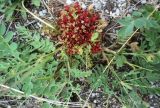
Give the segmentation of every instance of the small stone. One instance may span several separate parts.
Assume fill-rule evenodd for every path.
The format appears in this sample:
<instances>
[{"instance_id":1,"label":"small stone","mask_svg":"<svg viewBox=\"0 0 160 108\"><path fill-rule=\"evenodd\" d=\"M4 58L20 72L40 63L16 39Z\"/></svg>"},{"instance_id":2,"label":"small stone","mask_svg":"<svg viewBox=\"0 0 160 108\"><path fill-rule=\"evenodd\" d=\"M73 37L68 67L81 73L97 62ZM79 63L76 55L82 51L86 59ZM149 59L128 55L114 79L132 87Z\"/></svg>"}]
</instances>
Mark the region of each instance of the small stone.
<instances>
[{"instance_id":1,"label":"small stone","mask_svg":"<svg viewBox=\"0 0 160 108\"><path fill-rule=\"evenodd\" d=\"M83 9L86 9L86 6L83 2L82 5L81 5Z\"/></svg>"},{"instance_id":2,"label":"small stone","mask_svg":"<svg viewBox=\"0 0 160 108\"><path fill-rule=\"evenodd\" d=\"M66 4L70 5L71 4L73 3L73 0L66 0Z\"/></svg>"},{"instance_id":3,"label":"small stone","mask_svg":"<svg viewBox=\"0 0 160 108\"><path fill-rule=\"evenodd\" d=\"M92 101L95 103L97 103L97 100Z\"/></svg>"},{"instance_id":4,"label":"small stone","mask_svg":"<svg viewBox=\"0 0 160 108\"><path fill-rule=\"evenodd\" d=\"M96 96L95 95L94 92L91 96L92 98Z\"/></svg>"},{"instance_id":5,"label":"small stone","mask_svg":"<svg viewBox=\"0 0 160 108\"><path fill-rule=\"evenodd\" d=\"M46 15L42 12L44 11L39 11L39 15L42 17Z\"/></svg>"},{"instance_id":6,"label":"small stone","mask_svg":"<svg viewBox=\"0 0 160 108\"><path fill-rule=\"evenodd\" d=\"M118 17L120 14L120 10L118 9L117 8L115 13Z\"/></svg>"},{"instance_id":7,"label":"small stone","mask_svg":"<svg viewBox=\"0 0 160 108\"><path fill-rule=\"evenodd\" d=\"M38 22L37 24L41 29L42 26L43 25Z\"/></svg>"},{"instance_id":8,"label":"small stone","mask_svg":"<svg viewBox=\"0 0 160 108\"><path fill-rule=\"evenodd\" d=\"M95 9L100 10L101 10L102 6L101 2L97 1L99 0L94 0L93 3L95 7Z\"/></svg>"},{"instance_id":9,"label":"small stone","mask_svg":"<svg viewBox=\"0 0 160 108\"><path fill-rule=\"evenodd\" d=\"M153 98L153 95L150 95L149 98Z\"/></svg>"},{"instance_id":10,"label":"small stone","mask_svg":"<svg viewBox=\"0 0 160 108\"><path fill-rule=\"evenodd\" d=\"M141 3L144 4L148 1L145 0L141 0Z\"/></svg>"},{"instance_id":11,"label":"small stone","mask_svg":"<svg viewBox=\"0 0 160 108\"><path fill-rule=\"evenodd\" d=\"M45 15L47 12L47 10L42 10L42 11Z\"/></svg>"}]
</instances>

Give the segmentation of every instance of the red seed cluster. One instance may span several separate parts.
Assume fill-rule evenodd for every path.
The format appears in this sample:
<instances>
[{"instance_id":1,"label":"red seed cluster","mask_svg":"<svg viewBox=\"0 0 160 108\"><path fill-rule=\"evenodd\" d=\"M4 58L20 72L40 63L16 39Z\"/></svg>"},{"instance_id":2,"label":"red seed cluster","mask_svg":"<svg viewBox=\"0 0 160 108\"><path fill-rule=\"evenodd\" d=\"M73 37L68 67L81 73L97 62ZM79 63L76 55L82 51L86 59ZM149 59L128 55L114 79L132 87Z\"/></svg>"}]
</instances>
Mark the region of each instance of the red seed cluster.
<instances>
[{"instance_id":1,"label":"red seed cluster","mask_svg":"<svg viewBox=\"0 0 160 108\"><path fill-rule=\"evenodd\" d=\"M58 23L62 32L61 36L60 37L60 41L62 41L66 46L67 50L66 52L71 55L74 54L79 53L79 47L83 48L90 44L91 48L91 52L94 53L100 52L101 50L100 42L92 42L91 39L96 29L100 19L99 14L95 12L91 12L86 9L82 9L78 2L74 3L75 4L65 6L65 8L61 13L61 15L58 20Z\"/></svg>"}]
</instances>

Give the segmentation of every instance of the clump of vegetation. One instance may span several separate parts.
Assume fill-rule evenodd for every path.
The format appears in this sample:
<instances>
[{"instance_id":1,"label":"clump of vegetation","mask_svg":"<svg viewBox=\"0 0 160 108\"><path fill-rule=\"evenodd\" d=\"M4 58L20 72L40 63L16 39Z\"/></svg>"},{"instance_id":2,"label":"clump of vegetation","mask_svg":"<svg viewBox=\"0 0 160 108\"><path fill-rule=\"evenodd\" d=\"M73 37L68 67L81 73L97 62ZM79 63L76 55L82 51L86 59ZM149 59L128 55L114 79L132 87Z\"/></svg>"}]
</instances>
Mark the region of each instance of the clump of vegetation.
<instances>
[{"instance_id":1,"label":"clump of vegetation","mask_svg":"<svg viewBox=\"0 0 160 108\"><path fill-rule=\"evenodd\" d=\"M77 2L74 4L69 6L65 6L65 10L61 11L61 14L59 18L58 23L60 25L60 29L62 32L60 39L61 42L67 47L67 51L66 52L71 55L73 54L80 53L78 54L82 53L84 47L90 46L91 48L91 52L94 53L101 51L101 47L100 42L101 36L99 32L97 32L98 28L99 25L100 27L100 22L102 22L98 13L91 11L90 11L86 9L82 9L82 8L78 2Z\"/></svg>"},{"instance_id":2,"label":"clump of vegetation","mask_svg":"<svg viewBox=\"0 0 160 108\"><path fill-rule=\"evenodd\" d=\"M98 13L92 10L82 9L79 3L75 3L68 6L65 6L63 11L61 11L57 24L58 24L57 30L61 32L58 35L58 40L54 41L46 37L42 37L37 31L31 31L23 26L21 25L17 25L14 32L6 28L9 19L1 21L0 26L0 87L7 87L1 85L8 85L14 92L18 92L15 90L23 91L25 95L18 91L21 95L28 96L35 98L34 95L52 100L52 101L41 99L44 102L43 107L55 107L54 105L68 106L69 105L83 107L88 101L89 97L84 97L81 95L86 87L94 91L101 89L104 95L107 99L105 104L108 108L108 102L111 97L115 97L122 106L124 108L144 108L149 106L143 97L150 94L160 94L160 88L153 86L152 83L160 80L159 68L160 62L160 12L156 7L149 5L144 6L138 11L133 12L130 16L127 16L117 21L121 26L117 33L117 40L115 45L112 49L104 45L102 39L102 30L106 24L100 17ZM78 104L73 102L73 96L76 97L76 101L81 102ZM18 96L12 92L7 92L8 94ZM57 45L57 42L61 43L61 46ZM3 1L4 7L6 2ZM106 62L102 62L103 59Z\"/></svg>"}]
</instances>

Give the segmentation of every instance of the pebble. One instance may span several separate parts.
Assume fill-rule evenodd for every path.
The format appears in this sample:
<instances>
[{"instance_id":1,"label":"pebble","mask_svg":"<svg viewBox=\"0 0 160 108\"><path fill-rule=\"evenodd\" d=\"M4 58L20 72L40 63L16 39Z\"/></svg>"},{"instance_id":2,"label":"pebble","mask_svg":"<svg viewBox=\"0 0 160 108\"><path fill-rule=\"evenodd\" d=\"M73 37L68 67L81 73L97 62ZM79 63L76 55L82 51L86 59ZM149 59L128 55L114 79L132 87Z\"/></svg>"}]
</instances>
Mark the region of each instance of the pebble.
<instances>
[{"instance_id":1,"label":"pebble","mask_svg":"<svg viewBox=\"0 0 160 108\"><path fill-rule=\"evenodd\" d=\"M97 100L92 101L95 103L97 103Z\"/></svg>"},{"instance_id":2,"label":"pebble","mask_svg":"<svg viewBox=\"0 0 160 108\"><path fill-rule=\"evenodd\" d=\"M41 11L45 14L47 13L47 10L45 9Z\"/></svg>"},{"instance_id":3,"label":"pebble","mask_svg":"<svg viewBox=\"0 0 160 108\"><path fill-rule=\"evenodd\" d=\"M93 3L95 7L97 10L101 10L103 6L103 4L98 0L93 0Z\"/></svg>"},{"instance_id":4,"label":"pebble","mask_svg":"<svg viewBox=\"0 0 160 108\"><path fill-rule=\"evenodd\" d=\"M82 4L82 8L86 9L87 5L85 3L87 2L91 4L92 3L93 3L96 10L100 10L105 12L101 12L103 13L106 14L104 13L109 14L107 15L114 18L118 17L126 12L126 8L130 14L132 12L135 10L136 10L138 9L134 6L136 5L131 3L128 7L127 4L128 0L110 0L112 1L104 0L66 0L66 4L70 5L71 4L75 2L73 1L77 1L81 3ZM107 6L106 3L107 5L108 3L108 6L111 6L112 3L114 8L115 7L117 9L112 9L111 11L109 10L104 10L104 7ZM150 3L152 2L147 2L147 0L136 0L137 4L138 2L142 4ZM158 0L152 0L157 3ZM108 12L109 11L111 12Z\"/></svg>"},{"instance_id":5,"label":"pebble","mask_svg":"<svg viewBox=\"0 0 160 108\"><path fill-rule=\"evenodd\" d=\"M41 29L42 25L42 24L38 22L37 21L37 24Z\"/></svg>"},{"instance_id":6,"label":"pebble","mask_svg":"<svg viewBox=\"0 0 160 108\"><path fill-rule=\"evenodd\" d=\"M46 15L42 12L44 11L39 11L39 15L42 17L44 17Z\"/></svg>"},{"instance_id":7,"label":"pebble","mask_svg":"<svg viewBox=\"0 0 160 108\"><path fill-rule=\"evenodd\" d=\"M71 0L66 0L66 4L69 5L73 3L75 1Z\"/></svg>"},{"instance_id":8,"label":"pebble","mask_svg":"<svg viewBox=\"0 0 160 108\"><path fill-rule=\"evenodd\" d=\"M85 9L88 7L83 3L82 4L82 8Z\"/></svg>"},{"instance_id":9,"label":"pebble","mask_svg":"<svg viewBox=\"0 0 160 108\"><path fill-rule=\"evenodd\" d=\"M141 3L144 4L148 1L145 0L141 0Z\"/></svg>"}]
</instances>

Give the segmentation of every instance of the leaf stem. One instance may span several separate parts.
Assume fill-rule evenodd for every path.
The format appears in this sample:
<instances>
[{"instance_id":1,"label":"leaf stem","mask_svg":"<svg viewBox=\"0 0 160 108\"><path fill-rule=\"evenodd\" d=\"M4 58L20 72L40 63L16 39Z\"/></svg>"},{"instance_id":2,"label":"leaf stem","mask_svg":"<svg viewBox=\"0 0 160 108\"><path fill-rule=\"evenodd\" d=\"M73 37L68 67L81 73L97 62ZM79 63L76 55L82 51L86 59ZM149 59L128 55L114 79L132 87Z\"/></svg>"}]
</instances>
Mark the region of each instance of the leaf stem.
<instances>
[{"instance_id":1,"label":"leaf stem","mask_svg":"<svg viewBox=\"0 0 160 108\"><path fill-rule=\"evenodd\" d=\"M22 7L30 14L35 18L49 27L55 30L56 30L56 28L50 24L46 22L40 18L38 17L30 11L24 6L24 0L22 0Z\"/></svg>"}]
</instances>

